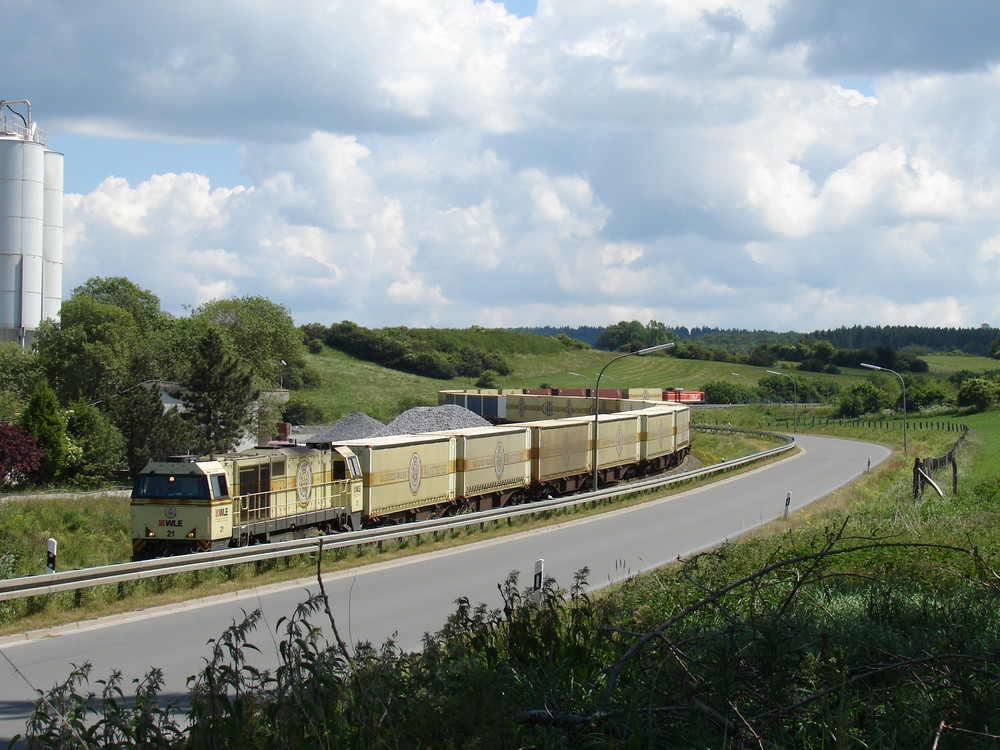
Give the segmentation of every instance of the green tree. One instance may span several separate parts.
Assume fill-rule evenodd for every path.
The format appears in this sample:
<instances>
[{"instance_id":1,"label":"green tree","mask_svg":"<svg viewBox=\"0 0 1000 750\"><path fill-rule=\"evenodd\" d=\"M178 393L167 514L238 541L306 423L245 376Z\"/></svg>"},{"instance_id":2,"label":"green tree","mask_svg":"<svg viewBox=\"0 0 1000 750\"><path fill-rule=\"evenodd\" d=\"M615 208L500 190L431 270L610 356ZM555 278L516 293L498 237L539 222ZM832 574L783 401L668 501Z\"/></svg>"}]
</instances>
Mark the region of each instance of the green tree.
<instances>
[{"instance_id":1,"label":"green tree","mask_svg":"<svg viewBox=\"0 0 1000 750\"><path fill-rule=\"evenodd\" d=\"M24 406L35 384L41 377L41 369L35 352L23 349L15 343L0 344L0 420L14 419Z\"/></svg>"},{"instance_id":2,"label":"green tree","mask_svg":"<svg viewBox=\"0 0 1000 750\"><path fill-rule=\"evenodd\" d=\"M51 482L61 475L67 457L68 449L65 419L60 409L54 392L44 380L38 382L21 417L20 424L25 431L36 438L36 445L43 453L38 469L31 476L37 482Z\"/></svg>"},{"instance_id":3,"label":"green tree","mask_svg":"<svg viewBox=\"0 0 1000 750\"><path fill-rule=\"evenodd\" d=\"M101 304L114 306L130 314L139 329L147 332L158 327L169 316L161 310L159 297L148 290L140 287L124 277L93 277L73 290L73 297L85 297Z\"/></svg>"},{"instance_id":4,"label":"green tree","mask_svg":"<svg viewBox=\"0 0 1000 750\"><path fill-rule=\"evenodd\" d=\"M493 370L488 369L483 371L475 384L476 388L496 389L501 387L501 384L499 376L497 372Z\"/></svg>"},{"instance_id":5,"label":"green tree","mask_svg":"<svg viewBox=\"0 0 1000 750\"><path fill-rule=\"evenodd\" d=\"M984 411L997 402L998 388L996 382L987 378L977 377L964 380L959 388L957 400L959 406L970 408L979 411Z\"/></svg>"},{"instance_id":6,"label":"green tree","mask_svg":"<svg viewBox=\"0 0 1000 750\"><path fill-rule=\"evenodd\" d=\"M326 417L321 407L313 403L293 396L283 407L281 414L282 421L297 425L320 425L325 423Z\"/></svg>"},{"instance_id":7,"label":"green tree","mask_svg":"<svg viewBox=\"0 0 1000 750\"><path fill-rule=\"evenodd\" d=\"M759 367L773 367L776 361L776 357L770 346L762 343L757 345L749 355L747 361L748 364Z\"/></svg>"},{"instance_id":8,"label":"green tree","mask_svg":"<svg viewBox=\"0 0 1000 750\"><path fill-rule=\"evenodd\" d=\"M70 446L64 474L73 484L83 487L99 486L116 478L120 470L125 468L125 441L123 435L107 415L82 400L71 403L66 414L67 432Z\"/></svg>"},{"instance_id":9,"label":"green tree","mask_svg":"<svg viewBox=\"0 0 1000 750\"><path fill-rule=\"evenodd\" d=\"M180 395L185 408L183 416L198 429L197 450L202 453L217 453L229 451L238 443L252 423L252 408L260 390L254 387L254 375L248 366L230 351L218 330L211 328L198 342L186 388Z\"/></svg>"},{"instance_id":10,"label":"green tree","mask_svg":"<svg viewBox=\"0 0 1000 750\"><path fill-rule=\"evenodd\" d=\"M161 460L173 455L181 455L195 452L198 439L197 430L174 408L165 409L160 394L159 384L130 389L109 399L102 405L123 436L124 442L124 460L131 477L135 477L149 460Z\"/></svg>"},{"instance_id":11,"label":"green tree","mask_svg":"<svg viewBox=\"0 0 1000 750\"><path fill-rule=\"evenodd\" d=\"M876 413L889 407L891 403L890 394L879 388L870 380L865 380L851 386L844 394L840 403L840 412L843 417L848 418L858 417L862 415Z\"/></svg>"},{"instance_id":12,"label":"green tree","mask_svg":"<svg viewBox=\"0 0 1000 750\"><path fill-rule=\"evenodd\" d=\"M75 297L62 304L59 323L45 322L40 326L36 340L39 362L45 374L64 403L80 397L91 401L103 398L134 384L133 360L140 333L131 314L117 307L98 302L87 297Z\"/></svg>"},{"instance_id":13,"label":"green tree","mask_svg":"<svg viewBox=\"0 0 1000 750\"><path fill-rule=\"evenodd\" d=\"M599 334L596 344L596 348L611 351L625 351L634 342L644 342L647 335L647 330L639 321L622 321L606 328Z\"/></svg>"},{"instance_id":14,"label":"green tree","mask_svg":"<svg viewBox=\"0 0 1000 750\"><path fill-rule=\"evenodd\" d=\"M296 327L288 309L259 296L245 296L240 298L216 300L203 304L192 312L192 318L216 328L229 344L231 351L250 368L259 388L272 388L276 386L284 367L301 367L304 363L303 331Z\"/></svg>"},{"instance_id":15,"label":"green tree","mask_svg":"<svg viewBox=\"0 0 1000 750\"><path fill-rule=\"evenodd\" d=\"M907 409L915 413L933 406L949 403L949 398L955 395L941 380L926 377L917 379L907 383Z\"/></svg>"},{"instance_id":16,"label":"green tree","mask_svg":"<svg viewBox=\"0 0 1000 750\"><path fill-rule=\"evenodd\" d=\"M711 381L704 384L700 389L704 391L706 403L717 404L726 404L745 403L748 399L749 389L744 385L736 384L723 381Z\"/></svg>"}]
</instances>

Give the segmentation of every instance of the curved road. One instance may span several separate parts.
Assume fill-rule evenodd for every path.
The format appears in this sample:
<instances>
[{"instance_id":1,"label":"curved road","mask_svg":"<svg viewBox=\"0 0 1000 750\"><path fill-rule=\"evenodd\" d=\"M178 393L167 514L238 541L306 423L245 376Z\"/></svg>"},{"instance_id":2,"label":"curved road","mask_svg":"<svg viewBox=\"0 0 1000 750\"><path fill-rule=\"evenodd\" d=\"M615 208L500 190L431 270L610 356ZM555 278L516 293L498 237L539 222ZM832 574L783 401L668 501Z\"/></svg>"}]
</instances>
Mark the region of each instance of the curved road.
<instances>
[{"instance_id":1,"label":"curved road","mask_svg":"<svg viewBox=\"0 0 1000 750\"><path fill-rule=\"evenodd\" d=\"M891 454L885 447L865 443L799 435L800 454L765 467L659 501L496 540L369 566L323 578L341 636L353 644L364 639L377 644L394 635L402 649L420 648L422 634L439 629L461 595L496 608L501 603L497 586L513 570L520 571L520 589L531 582L536 559L545 558L545 573L567 589L576 571L589 566L592 589L716 545L782 515L789 491L793 512L849 482ZM108 677L113 667L123 670L125 690L152 666L162 667L165 678L164 696L183 698L187 677L197 672L210 652L205 644L246 612L261 607L265 619L251 640L261 649L260 666L276 663L275 624L316 588L315 580L306 580L49 631L0 639L0 744L21 731L34 703L34 687L45 690L68 677L72 664L93 663L92 681Z\"/></svg>"}]
</instances>

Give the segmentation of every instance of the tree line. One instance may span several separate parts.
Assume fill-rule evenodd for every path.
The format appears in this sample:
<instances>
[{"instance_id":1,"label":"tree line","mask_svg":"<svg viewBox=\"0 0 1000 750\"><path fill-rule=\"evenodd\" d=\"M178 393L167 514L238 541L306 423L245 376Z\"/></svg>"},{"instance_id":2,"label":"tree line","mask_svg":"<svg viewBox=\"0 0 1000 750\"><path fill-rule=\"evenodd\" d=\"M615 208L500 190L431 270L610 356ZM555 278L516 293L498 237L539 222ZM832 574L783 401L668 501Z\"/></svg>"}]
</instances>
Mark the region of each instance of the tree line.
<instances>
[{"instance_id":1,"label":"tree line","mask_svg":"<svg viewBox=\"0 0 1000 750\"><path fill-rule=\"evenodd\" d=\"M481 378L488 371L500 376L509 375L512 371L509 365L497 351L455 340L441 339L432 342L414 330L400 327L376 330L366 328L350 321L345 321L328 326L313 322L303 327L306 343L312 351L317 352L324 345L381 366L416 375L445 380L457 377Z\"/></svg>"},{"instance_id":2,"label":"tree line","mask_svg":"<svg viewBox=\"0 0 1000 750\"><path fill-rule=\"evenodd\" d=\"M961 352L969 355L998 357L1000 353L1000 334L986 323L977 328L941 328L917 326L855 326L809 332L777 332L766 330L726 329L711 327L668 326L655 320L645 325L637 321L621 321L606 327L541 327L512 329L547 336L562 334L601 349L616 351L633 341L647 341L650 334L669 331L670 340L698 345L706 350L748 354L762 345L793 345L803 339L829 342L835 349L854 350L873 349L880 346L887 346L899 351L910 350L917 354L923 351L944 352Z\"/></svg>"}]
</instances>

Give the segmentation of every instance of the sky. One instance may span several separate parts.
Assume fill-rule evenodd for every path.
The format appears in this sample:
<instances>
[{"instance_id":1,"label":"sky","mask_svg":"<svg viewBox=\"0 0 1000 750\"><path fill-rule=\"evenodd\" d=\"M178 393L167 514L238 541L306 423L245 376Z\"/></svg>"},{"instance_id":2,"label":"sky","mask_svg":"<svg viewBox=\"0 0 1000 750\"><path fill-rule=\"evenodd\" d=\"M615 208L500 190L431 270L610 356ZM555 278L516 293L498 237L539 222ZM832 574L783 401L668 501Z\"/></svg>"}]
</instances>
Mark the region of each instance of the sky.
<instances>
[{"instance_id":1,"label":"sky","mask_svg":"<svg viewBox=\"0 0 1000 750\"><path fill-rule=\"evenodd\" d=\"M625 319L688 326L807 332L851 325L1000 326L1000 4L994 0L467 0L95 0L5 0L0 6L5 32L0 99L27 99L51 149L65 153L64 297L90 277L124 276L159 296L164 310L179 315L209 300L258 294L288 308L297 323L353 321L364 326L605 326Z\"/></svg>"}]
</instances>

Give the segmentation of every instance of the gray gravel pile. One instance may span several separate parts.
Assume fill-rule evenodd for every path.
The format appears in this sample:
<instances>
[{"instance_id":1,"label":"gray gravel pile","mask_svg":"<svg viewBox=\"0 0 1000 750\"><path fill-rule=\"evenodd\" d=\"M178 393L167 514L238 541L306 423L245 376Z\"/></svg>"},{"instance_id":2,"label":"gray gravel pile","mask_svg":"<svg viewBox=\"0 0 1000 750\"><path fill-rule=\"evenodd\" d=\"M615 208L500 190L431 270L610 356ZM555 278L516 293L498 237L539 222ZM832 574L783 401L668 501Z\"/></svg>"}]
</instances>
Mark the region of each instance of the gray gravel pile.
<instances>
[{"instance_id":1,"label":"gray gravel pile","mask_svg":"<svg viewBox=\"0 0 1000 750\"><path fill-rule=\"evenodd\" d=\"M369 436L373 437L431 432L487 426L489 422L473 412L461 406L447 404L434 407L416 407L406 411L376 433Z\"/></svg>"},{"instance_id":2,"label":"gray gravel pile","mask_svg":"<svg viewBox=\"0 0 1000 750\"><path fill-rule=\"evenodd\" d=\"M320 430L310 438L310 442L322 443L367 438L386 427L383 423L362 412L352 412L333 425Z\"/></svg>"}]
</instances>

